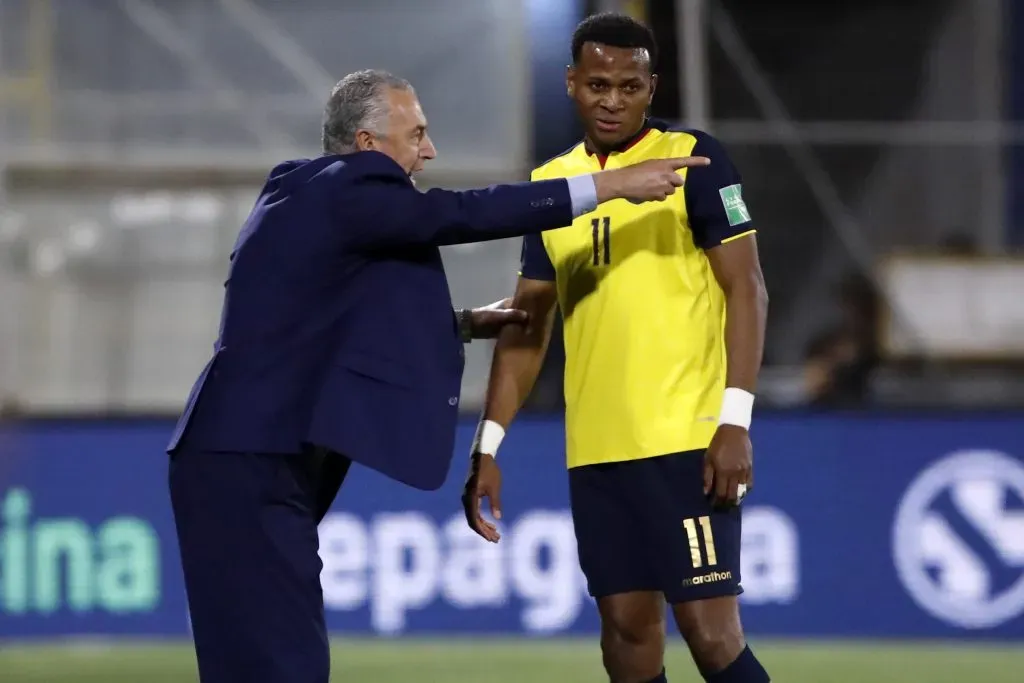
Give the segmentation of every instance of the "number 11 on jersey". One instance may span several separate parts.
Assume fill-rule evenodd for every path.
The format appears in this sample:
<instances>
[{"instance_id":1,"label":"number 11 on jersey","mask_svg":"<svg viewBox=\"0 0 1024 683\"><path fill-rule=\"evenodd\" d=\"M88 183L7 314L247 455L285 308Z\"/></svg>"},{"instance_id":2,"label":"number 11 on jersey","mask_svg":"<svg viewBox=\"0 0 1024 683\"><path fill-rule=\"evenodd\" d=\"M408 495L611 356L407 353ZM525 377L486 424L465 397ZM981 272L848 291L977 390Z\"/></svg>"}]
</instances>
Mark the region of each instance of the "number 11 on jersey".
<instances>
[{"instance_id":1,"label":"number 11 on jersey","mask_svg":"<svg viewBox=\"0 0 1024 683\"><path fill-rule=\"evenodd\" d=\"M603 240L603 265L610 265L610 217L606 216L592 219L593 255L593 265L597 266L601 264L601 243ZM602 231L603 226L603 235L601 235Z\"/></svg>"}]
</instances>

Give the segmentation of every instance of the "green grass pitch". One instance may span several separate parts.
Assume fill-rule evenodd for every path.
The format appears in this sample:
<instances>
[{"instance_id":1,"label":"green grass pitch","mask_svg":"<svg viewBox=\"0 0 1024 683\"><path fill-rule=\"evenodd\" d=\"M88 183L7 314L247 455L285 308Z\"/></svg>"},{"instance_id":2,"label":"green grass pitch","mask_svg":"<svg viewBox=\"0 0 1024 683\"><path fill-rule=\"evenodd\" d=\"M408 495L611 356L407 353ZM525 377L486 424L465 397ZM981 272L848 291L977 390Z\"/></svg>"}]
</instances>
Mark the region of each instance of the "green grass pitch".
<instances>
[{"instance_id":1,"label":"green grass pitch","mask_svg":"<svg viewBox=\"0 0 1024 683\"><path fill-rule=\"evenodd\" d=\"M389 683L597 683L605 681L596 640L370 640L339 640L334 643L332 680ZM1024 648L1019 645L987 646L952 643L849 643L753 640L752 645L776 681L783 683L926 683L1020 683L1024 669ZM0 643L0 683L177 683L197 680L194 657L188 643L114 642L107 644L47 644ZM672 683L701 681L681 644L672 644L667 655L667 672Z\"/></svg>"}]
</instances>

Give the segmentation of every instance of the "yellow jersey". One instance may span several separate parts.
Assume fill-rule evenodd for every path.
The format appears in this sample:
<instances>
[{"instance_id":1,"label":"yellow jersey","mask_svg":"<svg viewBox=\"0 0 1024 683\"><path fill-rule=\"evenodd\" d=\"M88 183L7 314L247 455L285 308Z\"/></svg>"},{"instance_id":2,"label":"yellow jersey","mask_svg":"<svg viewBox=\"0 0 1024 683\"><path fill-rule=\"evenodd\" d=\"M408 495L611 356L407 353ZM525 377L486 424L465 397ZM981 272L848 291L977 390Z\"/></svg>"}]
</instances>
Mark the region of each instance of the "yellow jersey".
<instances>
[{"instance_id":1,"label":"yellow jersey","mask_svg":"<svg viewBox=\"0 0 1024 683\"><path fill-rule=\"evenodd\" d=\"M520 277L555 282L564 325L567 465L573 467L646 458L707 447L715 430L726 380L725 297L711 270L705 251L754 232L742 194L741 178L720 143L702 131L673 129L650 120L635 138L606 158L589 152L583 142L534 169L531 180L560 178L621 167L654 158L707 156L711 165L683 170L686 185L663 202L632 203L626 200L609 201L566 227L524 237Z\"/></svg>"}]
</instances>

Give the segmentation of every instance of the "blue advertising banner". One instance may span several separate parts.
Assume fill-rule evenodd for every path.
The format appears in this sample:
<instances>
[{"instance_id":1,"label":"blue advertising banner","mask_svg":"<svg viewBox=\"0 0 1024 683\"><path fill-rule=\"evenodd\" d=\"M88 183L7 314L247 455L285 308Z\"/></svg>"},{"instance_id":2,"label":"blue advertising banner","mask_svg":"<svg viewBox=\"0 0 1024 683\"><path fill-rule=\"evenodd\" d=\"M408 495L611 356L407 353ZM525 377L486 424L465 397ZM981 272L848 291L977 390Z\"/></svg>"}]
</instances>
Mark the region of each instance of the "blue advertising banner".
<instances>
[{"instance_id":1,"label":"blue advertising banner","mask_svg":"<svg viewBox=\"0 0 1024 683\"><path fill-rule=\"evenodd\" d=\"M1024 415L842 416L781 414L760 416L754 429L756 488L744 504L743 614L749 633L770 636L1024 639ZM571 634L597 632L598 621L579 569L567 497L561 420L521 419L510 432L502 449L505 515L500 544L483 543L466 528L458 500L464 472L461 454L444 489L430 493L411 490L366 470L354 470L320 530L324 596L331 630L351 634L423 635L436 633ZM86 634L187 635L188 620L166 486L166 461L161 452L172 425L162 422L38 422L0 427L0 638ZM467 452L473 423L460 425L458 453Z\"/></svg>"}]
</instances>

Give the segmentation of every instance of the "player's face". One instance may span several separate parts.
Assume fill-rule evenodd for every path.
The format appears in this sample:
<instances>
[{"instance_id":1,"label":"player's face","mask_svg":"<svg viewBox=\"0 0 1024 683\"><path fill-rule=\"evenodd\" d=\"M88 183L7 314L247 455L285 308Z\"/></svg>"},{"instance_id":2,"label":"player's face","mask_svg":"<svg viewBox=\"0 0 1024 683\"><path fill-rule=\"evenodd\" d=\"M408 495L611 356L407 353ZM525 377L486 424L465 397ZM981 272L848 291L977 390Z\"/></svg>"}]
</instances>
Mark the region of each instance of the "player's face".
<instances>
[{"instance_id":1,"label":"player's face","mask_svg":"<svg viewBox=\"0 0 1024 683\"><path fill-rule=\"evenodd\" d=\"M436 150L427 131L427 122L417 97L411 90L392 89L388 94L389 115L385 133L379 135L369 134L360 145L363 149L372 149L385 153L400 165L410 176L422 170L427 161L436 157Z\"/></svg>"},{"instance_id":2,"label":"player's face","mask_svg":"<svg viewBox=\"0 0 1024 683\"><path fill-rule=\"evenodd\" d=\"M651 73L650 56L646 49L621 48L588 42L583 45L578 64L569 67L567 78L568 94L573 98L589 139L602 148L614 148L634 135L641 127L655 90L658 77Z\"/></svg>"}]
</instances>

